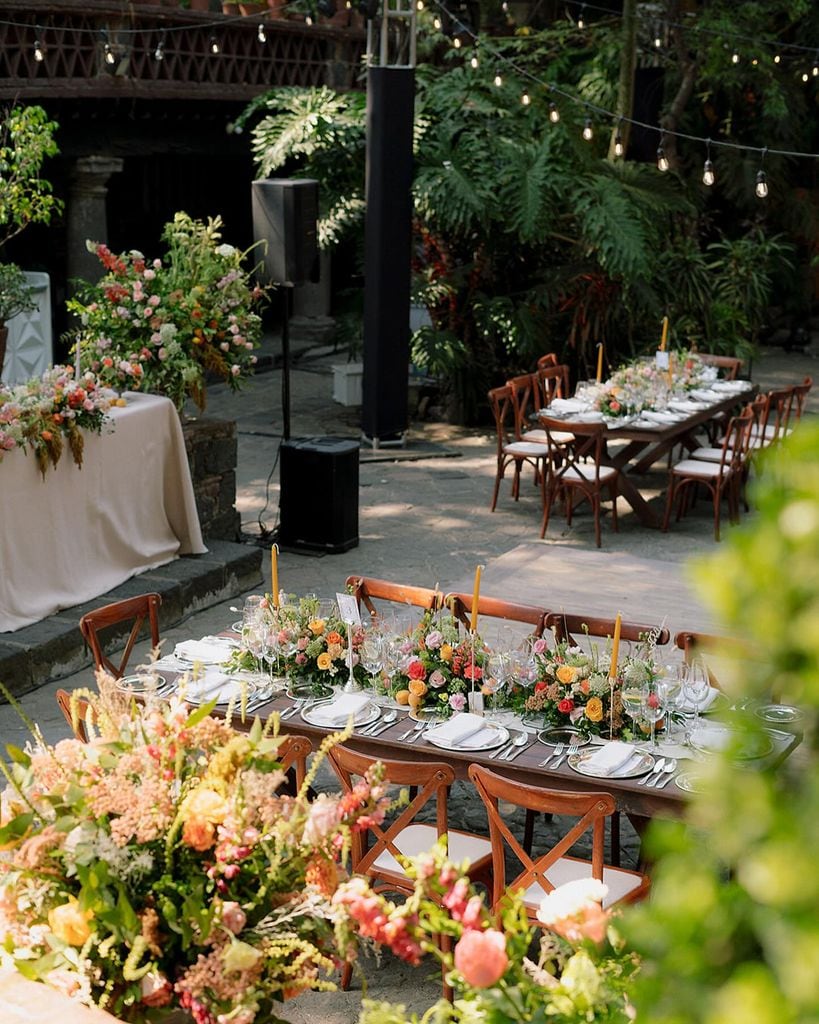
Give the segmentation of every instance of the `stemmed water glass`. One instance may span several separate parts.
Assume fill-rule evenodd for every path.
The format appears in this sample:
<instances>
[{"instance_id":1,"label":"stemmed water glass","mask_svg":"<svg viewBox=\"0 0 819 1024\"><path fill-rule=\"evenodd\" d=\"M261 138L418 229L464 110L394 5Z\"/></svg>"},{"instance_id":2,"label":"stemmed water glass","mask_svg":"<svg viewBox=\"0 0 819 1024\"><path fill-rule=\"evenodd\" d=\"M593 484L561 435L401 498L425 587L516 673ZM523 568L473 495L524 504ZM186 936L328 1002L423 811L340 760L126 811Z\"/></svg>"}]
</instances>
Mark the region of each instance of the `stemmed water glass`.
<instances>
[{"instance_id":1,"label":"stemmed water glass","mask_svg":"<svg viewBox=\"0 0 819 1024\"><path fill-rule=\"evenodd\" d=\"M651 747L659 746L656 734L656 726L664 717L666 713L666 689L656 682L649 682L644 685L641 691L640 711L642 720L650 725L650 737Z\"/></svg>"},{"instance_id":2,"label":"stemmed water glass","mask_svg":"<svg viewBox=\"0 0 819 1024\"><path fill-rule=\"evenodd\" d=\"M710 691L710 685L707 671L704 664L698 659L689 664L683 683L683 692L685 697L693 706L695 710L694 720L689 735L699 727L701 710L706 706Z\"/></svg>"},{"instance_id":3,"label":"stemmed water glass","mask_svg":"<svg viewBox=\"0 0 819 1024\"><path fill-rule=\"evenodd\" d=\"M490 652L485 663L483 679L484 689L491 698L490 713L486 716L490 719L497 719L499 715L498 695L508 681L512 665L511 652L495 649Z\"/></svg>"},{"instance_id":4,"label":"stemmed water glass","mask_svg":"<svg viewBox=\"0 0 819 1024\"><path fill-rule=\"evenodd\" d=\"M378 698L383 696L383 688L379 687L377 681L385 667L385 638L373 629L366 634L359 648L359 656L361 664L371 677L371 687Z\"/></svg>"}]
</instances>

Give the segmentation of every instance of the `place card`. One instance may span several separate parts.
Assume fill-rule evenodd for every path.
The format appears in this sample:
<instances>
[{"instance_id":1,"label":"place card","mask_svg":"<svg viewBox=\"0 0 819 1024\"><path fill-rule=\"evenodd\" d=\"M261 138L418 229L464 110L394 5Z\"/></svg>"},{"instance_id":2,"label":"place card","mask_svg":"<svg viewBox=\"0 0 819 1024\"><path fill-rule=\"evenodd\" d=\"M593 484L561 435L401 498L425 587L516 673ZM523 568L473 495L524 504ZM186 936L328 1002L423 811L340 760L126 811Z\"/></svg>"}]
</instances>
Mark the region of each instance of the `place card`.
<instances>
[{"instance_id":1,"label":"place card","mask_svg":"<svg viewBox=\"0 0 819 1024\"><path fill-rule=\"evenodd\" d=\"M348 624L361 625L360 613L357 600L354 595L337 593L336 598L337 605L342 621Z\"/></svg>"},{"instance_id":2,"label":"place card","mask_svg":"<svg viewBox=\"0 0 819 1024\"><path fill-rule=\"evenodd\" d=\"M655 354L655 363L657 368L663 370L668 370L669 366L669 352L667 351L657 350Z\"/></svg>"}]
</instances>

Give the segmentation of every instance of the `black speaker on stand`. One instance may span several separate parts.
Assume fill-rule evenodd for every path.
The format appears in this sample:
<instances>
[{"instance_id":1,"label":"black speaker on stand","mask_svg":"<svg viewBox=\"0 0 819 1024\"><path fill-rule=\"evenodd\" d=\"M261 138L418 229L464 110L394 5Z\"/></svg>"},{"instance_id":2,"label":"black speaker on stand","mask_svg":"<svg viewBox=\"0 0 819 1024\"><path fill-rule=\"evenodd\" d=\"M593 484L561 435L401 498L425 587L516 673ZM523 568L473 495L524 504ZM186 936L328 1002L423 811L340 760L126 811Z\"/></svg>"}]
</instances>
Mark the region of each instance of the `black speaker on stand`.
<instances>
[{"instance_id":1,"label":"black speaker on stand","mask_svg":"<svg viewBox=\"0 0 819 1024\"><path fill-rule=\"evenodd\" d=\"M289 335L290 293L293 286L320 279L316 226L318 211L318 182L311 179L266 179L252 182L252 209L255 240L267 242L263 260L266 279L282 287L282 438L280 472L280 512L279 543L283 547L298 551L343 552L358 544L358 442L341 438L290 438L290 358Z\"/></svg>"}]
</instances>

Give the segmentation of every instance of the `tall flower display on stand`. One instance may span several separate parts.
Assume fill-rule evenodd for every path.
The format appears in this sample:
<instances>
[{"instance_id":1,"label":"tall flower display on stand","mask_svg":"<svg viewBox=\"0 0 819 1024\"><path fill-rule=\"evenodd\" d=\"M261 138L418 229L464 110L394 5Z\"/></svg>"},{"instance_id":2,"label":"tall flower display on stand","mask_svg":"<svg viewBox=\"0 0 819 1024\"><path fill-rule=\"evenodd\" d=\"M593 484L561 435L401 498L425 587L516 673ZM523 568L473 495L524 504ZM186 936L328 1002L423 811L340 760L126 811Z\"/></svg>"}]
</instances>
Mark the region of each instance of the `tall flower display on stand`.
<instances>
[{"instance_id":1,"label":"tall flower display on stand","mask_svg":"<svg viewBox=\"0 0 819 1024\"><path fill-rule=\"evenodd\" d=\"M82 367L89 367L111 387L160 393L172 399L180 411L189 397L204 408L206 376L213 375L237 388L256 362L254 352L261 335L261 321L256 309L264 291L253 284L245 264L248 255L221 241L222 221L218 217L205 223L180 212L165 227L162 237L169 249L165 259L149 259L136 251L115 255L103 243L87 243L106 271L99 283L83 285L79 298L69 300L68 307L82 322L75 338Z\"/></svg>"},{"instance_id":2,"label":"tall flower display on stand","mask_svg":"<svg viewBox=\"0 0 819 1024\"><path fill-rule=\"evenodd\" d=\"M352 831L382 820L386 801L377 769L348 796L325 795L310 803L306 797L313 771L296 797L287 795L277 754L282 738L257 721L248 734L234 732L229 721L212 718L209 704L190 714L182 704L159 705L140 713L113 690L113 679L99 675L100 697L92 698L93 740L87 744L71 739L25 752L10 747L13 763L2 767L8 783L0 801L0 956L25 975L133 1022L156 1021L161 1009L185 1008L197 1024L271 1024L277 1002L306 990L333 988L330 976L338 964L339 935L344 935L344 955L353 955L343 904L331 902L338 880L338 864ZM321 752L345 734L328 737Z\"/></svg>"}]
</instances>

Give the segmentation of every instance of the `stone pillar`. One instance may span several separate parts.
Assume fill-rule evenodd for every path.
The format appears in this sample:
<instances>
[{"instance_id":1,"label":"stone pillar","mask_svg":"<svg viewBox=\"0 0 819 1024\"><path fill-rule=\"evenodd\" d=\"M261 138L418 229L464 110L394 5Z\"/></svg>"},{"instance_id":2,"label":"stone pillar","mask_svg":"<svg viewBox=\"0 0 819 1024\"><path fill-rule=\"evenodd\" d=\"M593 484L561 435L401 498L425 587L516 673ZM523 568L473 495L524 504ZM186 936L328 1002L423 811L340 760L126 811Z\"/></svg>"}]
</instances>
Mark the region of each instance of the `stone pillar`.
<instances>
[{"instance_id":1,"label":"stone pillar","mask_svg":"<svg viewBox=\"0 0 819 1024\"><path fill-rule=\"evenodd\" d=\"M86 250L86 240L106 243L108 231L106 209L107 186L110 176L123 170L123 159L92 155L77 159L69 181L67 209L67 277L70 285L71 279L80 278L90 281L96 281L103 275L103 269L96 256Z\"/></svg>"}]
</instances>

